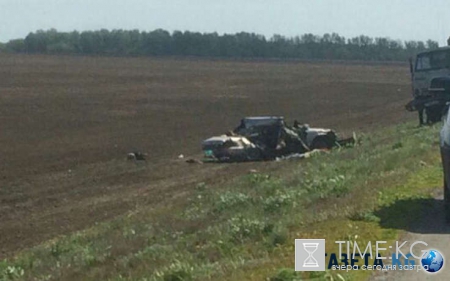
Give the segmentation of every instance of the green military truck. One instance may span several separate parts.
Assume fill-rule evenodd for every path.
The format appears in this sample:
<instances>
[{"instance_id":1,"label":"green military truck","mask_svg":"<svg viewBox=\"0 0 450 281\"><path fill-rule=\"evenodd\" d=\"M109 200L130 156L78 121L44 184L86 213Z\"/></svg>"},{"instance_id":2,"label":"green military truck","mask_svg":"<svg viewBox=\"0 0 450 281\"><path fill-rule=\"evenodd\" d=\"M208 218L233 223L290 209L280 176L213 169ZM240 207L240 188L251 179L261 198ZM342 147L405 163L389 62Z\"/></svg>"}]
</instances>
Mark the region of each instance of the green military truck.
<instances>
[{"instance_id":1,"label":"green military truck","mask_svg":"<svg viewBox=\"0 0 450 281\"><path fill-rule=\"evenodd\" d=\"M450 46L435 49L418 53L415 57L410 59L410 67L412 86L413 100L407 104L406 109L411 111L418 110L419 114L420 123L423 124L423 111L425 111L427 116L427 123L432 123L440 121L442 114L446 107L446 105L450 99Z\"/></svg>"},{"instance_id":2,"label":"green military truck","mask_svg":"<svg viewBox=\"0 0 450 281\"><path fill-rule=\"evenodd\" d=\"M446 46L438 49L422 52L416 55L414 60L411 58L410 64L413 92L414 97L425 96L432 96L437 91L441 91L444 89L436 89L440 88L450 81L450 46Z\"/></svg>"}]
</instances>

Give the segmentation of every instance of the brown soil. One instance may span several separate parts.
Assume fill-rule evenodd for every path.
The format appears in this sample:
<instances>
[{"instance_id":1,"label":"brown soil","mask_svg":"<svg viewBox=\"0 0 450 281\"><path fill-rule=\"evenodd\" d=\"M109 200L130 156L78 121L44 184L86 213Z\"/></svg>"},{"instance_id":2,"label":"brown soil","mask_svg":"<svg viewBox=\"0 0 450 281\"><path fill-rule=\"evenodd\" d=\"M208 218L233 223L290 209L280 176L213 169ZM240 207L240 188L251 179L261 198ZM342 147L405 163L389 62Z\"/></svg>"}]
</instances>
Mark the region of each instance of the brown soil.
<instances>
[{"instance_id":1,"label":"brown soil","mask_svg":"<svg viewBox=\"0 0 450 281\"><path fill-rule=\"evenodd\" d=\"M331 127L344 134L370 130L374 128L410 120L415 117L404 110L403 106L410 97L410 84L407 65L367 65L283 62L250 62L137 58L115 58L0 55L0 258L9 256L18 251L59 235L82 229L130 210L141 204L163 204L175 196L181 196L200 182L213 183L223 181L252 169L270 169L276 167L276 162L207 165L187 164L176 156L200 157L200 144L203 139L235 127L242 116L261 115L283 115L289 120L296 119L314 126ZM126 153L139 150L150 154L146 163L126 162Z\"/></svg>"}]
</instances>

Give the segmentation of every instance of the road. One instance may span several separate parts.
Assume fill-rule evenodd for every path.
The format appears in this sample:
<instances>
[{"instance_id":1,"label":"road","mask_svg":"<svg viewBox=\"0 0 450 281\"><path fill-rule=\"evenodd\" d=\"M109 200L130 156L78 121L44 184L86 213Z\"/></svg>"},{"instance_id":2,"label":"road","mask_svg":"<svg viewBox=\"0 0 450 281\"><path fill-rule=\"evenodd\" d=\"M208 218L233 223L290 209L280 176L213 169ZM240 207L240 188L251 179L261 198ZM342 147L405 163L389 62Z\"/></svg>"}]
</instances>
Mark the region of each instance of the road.
<instances>
[{"instance_id":1,"label":"road","mask_svg":"<svg viewBox=\"0 0 450 281\"><path fill-rule=\"evenodd\" d=\"M430 249L437 249L444 257L444 266L438 273L430 273L411 271L391 271L379 272L370 278L371 281L379 281L383 280L390 281L417 281L430 280L435 281L446 280L450 280L450 224L446 224L443 212L443 193L440 188L434 199L425 199L411 200L411 204L421 204L423 213L420 220L404 228L406 232L400 241L422 241L427 242L428 246L417 245L413 250L417 250L416 255L420 255L421 250Z\"/></svg>"}]
</instances>

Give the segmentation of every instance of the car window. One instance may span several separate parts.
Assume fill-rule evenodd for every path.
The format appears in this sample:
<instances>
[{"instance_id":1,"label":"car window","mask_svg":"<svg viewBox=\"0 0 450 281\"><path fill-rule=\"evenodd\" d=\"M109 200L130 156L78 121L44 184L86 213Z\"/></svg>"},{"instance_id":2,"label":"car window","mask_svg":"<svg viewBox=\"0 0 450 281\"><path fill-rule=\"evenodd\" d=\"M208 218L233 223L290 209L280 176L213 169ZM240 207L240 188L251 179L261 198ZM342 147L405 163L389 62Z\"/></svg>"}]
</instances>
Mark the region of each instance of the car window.
<instances>
[{"instance_id":1,"label":"car window","mask_svg":"<svg viewBox=\"0 0 450 281\"><path fill-rule=\"evenodd\" d=\"M435 69L439 69L444 68L447 66L447 61L446 56L447 58L447 53L445 52L437 52L431 54L430 61L431 68Z\"/></svg>"},{"instance_id":2,"label":"car window","mask_svg":"<svg viewBox=\"0 0 450 281\"><path fill-rule=\"evenodd\" d=\"M450 51L446 50L444 51L439 51L428 53L423 54L417 57L416 66L416 71L420 71L435 70L450 67Z\"/></svg>"},{"instance_id":3,"label":"car window","mask_svg":"<svg viewBox=\"0 0 450 281\"><path fill-rule=\"evenodd\" d=\"M416 70L419 71L427 70L431 68L430 61L430 57L426 54L427 55L423 55L419 57L418 57L416 65Z\"/></svg>"}]
</instances>

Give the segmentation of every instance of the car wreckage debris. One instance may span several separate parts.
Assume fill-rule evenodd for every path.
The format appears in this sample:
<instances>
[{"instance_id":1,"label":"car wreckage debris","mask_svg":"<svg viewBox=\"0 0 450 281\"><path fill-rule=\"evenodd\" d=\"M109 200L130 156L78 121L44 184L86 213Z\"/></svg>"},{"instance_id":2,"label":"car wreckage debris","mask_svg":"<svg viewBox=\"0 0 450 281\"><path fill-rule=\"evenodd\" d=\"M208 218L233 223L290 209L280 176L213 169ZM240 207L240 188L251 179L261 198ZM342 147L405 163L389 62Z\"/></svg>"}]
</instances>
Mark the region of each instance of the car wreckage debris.
<instances>
[{"instance_id":1,"label":"car wreckage debris","mask_svg":"<svg viewBox=\"0 0 450 281\"><path fill-rule=\"evenodd\" d=\"M310 157L315 150L328 150L337 147L352 145L356 143L356 138L354 134L353 137L345 139L339 139L334 131L330 129L318 128L312 128L305 124L300 124L297 120L292 127L285 125L284 117L274 116L262 116L260 117L247 117L242 119L238 127L224 135L216 136L203 140L202 147L206 161L231 162L275 160Z\"/></svg>"},{"instance_id":2,"label":"car wreckage debris","mask_svg":"<svg viewBox=\"0 0 450 281\"><path fill-rule=\"evenodd\" d=\"M139 151L135 151L127 154L127 159L131 161L145 161L148 155L147 153L143 153Z\"/></svg>"},{"instance_id":3,"label":"car wreckage debris","mask_svg":"<svg viewBox=\"0 0 450 281\"><path fill-rule=\"evenodd\" d=\"M184 162L191 164L203 164L203 161L197 159L191 158L189 159L188 159Z\"/></svg>"}]
</instances>

